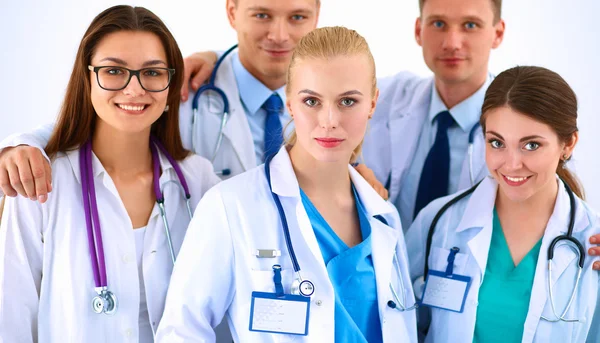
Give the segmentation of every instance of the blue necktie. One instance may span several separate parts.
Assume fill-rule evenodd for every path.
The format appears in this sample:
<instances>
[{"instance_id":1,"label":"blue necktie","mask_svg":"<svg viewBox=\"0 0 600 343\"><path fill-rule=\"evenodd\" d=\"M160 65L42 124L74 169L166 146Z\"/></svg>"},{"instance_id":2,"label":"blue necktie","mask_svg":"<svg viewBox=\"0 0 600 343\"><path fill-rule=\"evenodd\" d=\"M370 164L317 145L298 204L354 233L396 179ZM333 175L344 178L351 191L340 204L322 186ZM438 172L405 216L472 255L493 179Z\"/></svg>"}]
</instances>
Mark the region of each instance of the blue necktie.
<instances>
[{"instance_id":1,"label":"blue necktie","mask_svg":"<svg viewBox=\"0 0 600 343\"><path fill-rule=\"evenodd\" d=\"M264 148L264 157L265 161L268 156L276 154L283 144L283 138L282 127L279 115L282 111L283 107L283 102L277 93L274 93L266 100L262 107L267 113L265 125Z\"/></svg>"},{"instance_id":2,"label":"blue necktie","mask_svg":"<svg viewBox=\"0 0 600 343\"><path fill-rule=\"evenodd\" d=\"M424 164L419 182L414 212L414 217L416 217L420 210L433 200L443 196L448 195L449 187L450 152L448 134L448 129L454 122L450 112L444 111L437 114L435 119L437 122L437 131L435 141L427 156Z\"/></svg>"}]
</instances>

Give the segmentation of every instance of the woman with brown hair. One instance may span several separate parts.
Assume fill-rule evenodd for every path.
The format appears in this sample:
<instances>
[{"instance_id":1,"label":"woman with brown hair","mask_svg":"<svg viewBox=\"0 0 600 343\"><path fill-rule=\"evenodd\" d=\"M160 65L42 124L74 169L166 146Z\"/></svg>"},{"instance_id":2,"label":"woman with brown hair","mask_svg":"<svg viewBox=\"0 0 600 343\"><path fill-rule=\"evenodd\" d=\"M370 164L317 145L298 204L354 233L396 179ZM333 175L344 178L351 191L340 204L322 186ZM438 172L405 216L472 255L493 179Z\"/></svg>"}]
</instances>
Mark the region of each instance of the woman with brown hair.
<instances>
[{"instance_id":1,"label":"woman with brown hair","mask_svg":"<svg viewBox=\"0 0 600 343\"><path fill-rule=\"evenodd\" d=\"M7 198L0 230L0 333L7 342L65 342L116 342L131 341L150 342L162 316L165 297L173 265L191 216L191 211L205 192L219 181L207 160L191 154L182 147L178 125L179 96L183 72L183 59L174 38L160 19L144 7L114 6L99 14L92 22L81 41L59 119L45 151L52 160L54 190L44 205L22 197Z\"/></svg>"},{"instance_id":2,"label":"woman with brown hair","mask_svg":"<svg viewBox=\"0 0 600 343\"><path fill-rule=\"evenodd\" d=\"M476 186L464 192L436 200L421 211L406 235L415 289L420 300L420 329L427 333L426 342L596 342L600 341L599 284L598 274L590 268L594 260L584 253L590 248L589 237L600 232L600 216L583 201L583 189L567 166L579 137L577 125L577 99L571 88L558 74L540 67L516 67L500 73L487 90L480 120L486 140L486 162L490 175Z\"/></svg>"}]
</instances>

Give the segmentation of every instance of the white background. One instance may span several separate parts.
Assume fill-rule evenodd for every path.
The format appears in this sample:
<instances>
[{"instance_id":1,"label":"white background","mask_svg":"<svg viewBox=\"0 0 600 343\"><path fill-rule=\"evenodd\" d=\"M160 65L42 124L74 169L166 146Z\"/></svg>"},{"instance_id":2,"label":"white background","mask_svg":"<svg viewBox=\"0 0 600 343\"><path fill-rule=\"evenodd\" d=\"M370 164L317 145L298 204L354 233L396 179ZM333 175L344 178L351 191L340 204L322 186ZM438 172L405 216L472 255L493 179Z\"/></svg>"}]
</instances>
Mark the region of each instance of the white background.
<instances>
[{"instance_id":1,"label":"white background","mask_svg":"<svg viewBox=\"0 0 600 343\"><path fill-rule=\"evenodd\" d=\"M60 106L80 39L93 17L108 7L122 2L106 0L83 1L79 0L24 0L20 1L0 0L0 136L0 140L14 132L26 131L40 124L53 121ZM504 0L503 13L507 26L505 39L500 48L493 52L489 69L496 74L507 68L517 65L540 65L551 69L562 75L574 89L580 102L579 124L581 138L572 165L583 182L589 201L595 209L600 209L600 182L595 176L600 170L598 137L600 121L596 104L600 95L596 82L600 77L597 64L600 59L600 32L598 20L600 0ZM424 75L430 74L422 60L421 50L415 42L413 34L414 21L418 14L418 0L322 0L320 26L341 25L355 29L367 38L376 59L378 76L389 75L405 69ZM235 32L229 27L225 12L225 0L141 0L124 2L146 7L161 17L176 37L185 56L195 51L209 49L224 50L236 42Z\"/></svg>"}]
</instances>

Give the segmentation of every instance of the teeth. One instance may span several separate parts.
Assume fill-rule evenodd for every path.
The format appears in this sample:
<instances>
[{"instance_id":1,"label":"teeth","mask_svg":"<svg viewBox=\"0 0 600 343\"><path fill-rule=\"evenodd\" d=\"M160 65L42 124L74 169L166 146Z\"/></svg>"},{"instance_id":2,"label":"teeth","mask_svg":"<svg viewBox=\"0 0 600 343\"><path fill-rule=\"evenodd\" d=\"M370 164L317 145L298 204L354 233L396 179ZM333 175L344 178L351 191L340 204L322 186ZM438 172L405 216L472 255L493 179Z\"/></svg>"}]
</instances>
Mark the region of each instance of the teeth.
<instances>
[{"instance_id":1,"label":"teeth","mask_svg":"<svg viewBox=\"0 0 600 343\"><path fill-rule=\"evenodd\" d=\"M507 179L512 182L521 182L527 179L527 177L518 178L514 178L512 177L506 176Z\"/></svg>"},{"instance_id":2,"label":"teeth","mask_svg":"<svg viewBox=\"0 0 600 343\"><path fill-rule=\"evenodd\" d=\"M143 110L145 106L143 105L136 106L126 105L118 104L117 106L125 110L132 111L141 111Z\"/></svg>"}]
</instances>

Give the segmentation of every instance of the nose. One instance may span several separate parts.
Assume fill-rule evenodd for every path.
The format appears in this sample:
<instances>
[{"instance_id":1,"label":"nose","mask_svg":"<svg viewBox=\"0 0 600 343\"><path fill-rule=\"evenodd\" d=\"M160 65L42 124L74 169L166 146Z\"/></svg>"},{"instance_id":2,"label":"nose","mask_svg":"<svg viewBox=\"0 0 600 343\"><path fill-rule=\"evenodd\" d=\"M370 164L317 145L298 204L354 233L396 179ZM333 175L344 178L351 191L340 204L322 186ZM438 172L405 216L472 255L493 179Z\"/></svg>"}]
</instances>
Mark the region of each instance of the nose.
<instances>
[{"instance_id":1,"label":"nose","mask_svg":"<svg viewBox=\"0 0 600 343\"><path fill-rule=\"evenodd\" d=\"M142 88L141 83L139 77L139 75L133 75L130 80L127 86L123 89L123 93L131 97L135 97L144 95L146 91Z\"/></svg>"},{"instance_id":2,"label":"nose","mask_svg":"<svg viewBox=\"0 0 600 343\"><path fill-rule=\"evenodd\" d=\"M288 41L290 37L288 24L286 20L282 18L278 18L273 20L268 33L268 39L276 43L283 43Z\"/></svg>"},{"instance_id":3,"label":"nose","mask_svg":"<svg viewBox=\"0 0 600 343\"><path fill-rule=\"evenodd\" d=\"M455 51L460 49L462 45L463 37L463 35L459 30L455 29L451 29L447 31L443 41L443 49L447 51Z\"/></svg>"},{"instance_id":4,"label":"nose","mask_svg":"<svg viewBox=\"0 0 600 343\"><path fill-rule=\"evenodd\" d=\"M507 170L511 171L515 171L521 169L523 166L522 155L520 151L510 150L507 153L505 162L505 166Z\"/></svg>"},{"instance_id":5,"label":"nose","mask_svg":"<svg viewBox=\"0 0 600 343\"><path fill-rule=\"evenodd\" d=\"M339 110L335 104L332 104L328 106L323 106L323 110L319 114L318 119L319 117L319 123L320 127L328 131L334 130L338 127L341 118L341 114Z\"/></svg>"}]
</instances>

